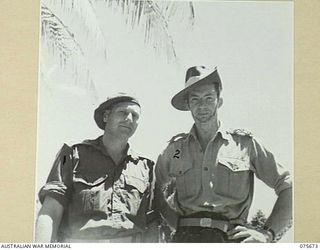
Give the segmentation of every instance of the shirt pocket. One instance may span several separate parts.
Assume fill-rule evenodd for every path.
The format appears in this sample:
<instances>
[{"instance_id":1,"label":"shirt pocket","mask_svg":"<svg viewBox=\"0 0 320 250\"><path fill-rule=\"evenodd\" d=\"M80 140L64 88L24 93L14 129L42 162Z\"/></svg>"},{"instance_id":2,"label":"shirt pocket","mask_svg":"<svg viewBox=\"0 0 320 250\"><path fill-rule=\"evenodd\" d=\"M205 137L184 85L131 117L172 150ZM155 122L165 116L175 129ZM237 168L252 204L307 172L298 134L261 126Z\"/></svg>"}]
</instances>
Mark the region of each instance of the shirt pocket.
<instances>
[{"instance_id":1,"label":"shirt pocket","mask_svg":"<svg viewBox=\"0 0 320 250\"><path fill-rule=\"evenodd\" d=\"M253 174L250 170L250 164L248 160L236 158L230 158L224 157L218 159L218 164L215 173L215 191L216 193L231 199L243 200L247 198L250 192L251 188L253 184Z\"/></svg>"},{"instance_id":2,"label":"shirt pocket","mask_svg":"<svg viewBox=\"0 0 320 250\"><path fill-rule=\"evenodd\" d=\"M147 178L143 178L142 176L124 175L125 187L124 186L125 189L123 195L124 199L124 203L129 214L133 216L137 215L143 200L147 201L146 200L148 193L148 191L149 183Z\"/></svg>"},{"instance_id":3,"label":"shirt pocket","mask_svg":"<svg viewBox=\"0 0 320 250\"><path fill-rule=\"evenodd\" d=\"M187 199L192 197L197 194L198 190L201 186L201 183L199 183L198 178L198 173L197 173L195 168L194 167L193 161L188 161L190 162L180 162L175 165L173 165L173 168L170 175L174 177L175 179L177 194L178 195L180 200L183 199Z\"/></svg>"},{"instance_id":4,"label":"shirt pocket","mask_svg":"<svg viewBox=\"0 0 320 250\"><path fill-rule=\"evenodd\" d=\"M88 214L98 212L109 213L111 208L110 209L111 199L111 189L105 190L105 182L108 176L106 176L99 178L92 182L88 182L88 181L80 177L74 177L73 181L74 183L74 188L75 192L74 199L74 204L80 209L81 213Z\"/></svg>"}]
</instances>

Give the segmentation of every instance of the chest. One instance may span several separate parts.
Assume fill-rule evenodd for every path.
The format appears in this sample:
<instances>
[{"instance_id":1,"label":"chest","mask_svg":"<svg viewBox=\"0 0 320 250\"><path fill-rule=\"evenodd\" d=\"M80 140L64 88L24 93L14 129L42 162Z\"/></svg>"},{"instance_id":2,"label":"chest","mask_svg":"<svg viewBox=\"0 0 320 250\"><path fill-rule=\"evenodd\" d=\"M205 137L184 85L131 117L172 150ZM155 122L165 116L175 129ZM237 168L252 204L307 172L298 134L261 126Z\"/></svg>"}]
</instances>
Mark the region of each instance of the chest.
<instances>
[{"instance_id":1,"label":"chest","mask_svg":"<svg viewBox=\"0 0 320 250\"><path fill-rule=\"evenodd\" d=\"M135 185L140 191L148 183L149 179L149 170L145 163L139 160L135 162L131 161L122 161L120 164L116 165L114 161L108 156L97 151L90 152L82 151L75 158L75 162L73 172L73 180L75 191L80 191L82 188L87 189L97 187L104 183L104 189L108 189L113 187L115 185L118 187L124 187L126 183L135 183Z\"/></svg>"},{"instance_id":2,"label":"chest","mask_svg":"<svg viewBox=\"0 0 320 250\"><path fill-rule=\"evenodd\" d=\"M132 214L136 214L139 208L141 201L148 189L149 185L149 171L144 161L140 160L135 162L131 161L125 161L120 165L115 165L112 159L105 155L96 152L93 154L80 154L75 159L75 166L73 170L72 201L72 209L78 213L82 214L103 213L115 213L119 211Z\"/></svg>"},{"instance_id":3,"label":"chest","mask_svg":"<svg viewBox=\"0 0 320 250\"><path fill-rule=\"evenodd\" d=\"M228 168L232 171L242 171L250 169L250 148L245 145L238 142L232 141L219 141L217 142L212 142L208 144L205 150L202 149L200 145L195 144L185 144L179 145L173 150L170 161L170 172L173 173L180 174L190 169L194 169L194 171L208 170L215 171L216 168L221 165Z\"/></svg>"}]
</instances>

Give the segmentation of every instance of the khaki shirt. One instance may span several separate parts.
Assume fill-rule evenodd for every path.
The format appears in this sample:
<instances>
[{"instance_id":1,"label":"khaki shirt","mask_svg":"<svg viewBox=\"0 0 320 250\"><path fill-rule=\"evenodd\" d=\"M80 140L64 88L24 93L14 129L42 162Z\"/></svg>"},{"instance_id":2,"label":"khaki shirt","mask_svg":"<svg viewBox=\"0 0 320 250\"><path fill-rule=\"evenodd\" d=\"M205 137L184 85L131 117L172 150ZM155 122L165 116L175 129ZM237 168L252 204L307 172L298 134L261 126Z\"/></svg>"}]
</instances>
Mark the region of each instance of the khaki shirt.
<instances>
[{"instance_id":1,"label":"khaki shirt","mask_svg":"<svg viewBox=\"0 0 320 250\"><path fill-rule=\"evenodd\" d=\"M254 186L254 175L270 187L274 189L277 195L283 190L291 187L291 180L289 172L276 162L274 155L260 144L252 135L242 130L229 131L220 127L215 137L209 142L205 151L203 151L197 138L194 126L188 134L180 134L172 138L164 152L159 156L156 165L156 175L157 185L161 187L171 208L172 208L182 215L189 215L196 212L206 211L218 213L225 216L230 219L246 222L250 207L252 202Z\"/></svg>"},{"instance_id":2,"label":"khaki shirt","mask_svg":"<svg viewBox=\"0 0 320 250\"><path fill-rule=\"evenodd\" d=\"M64 241L66 238L79 239L105 239L129 236L144 230L147 222L146 214L151 208L151 197L153 194L153 161L140 156L128 147L127 156L119 165L116 165L103 146L102 137L100 137L95 140L88 140L70 147L65 144L59 152L54 163L46 183L39 192L39 198L42 203L46 196L50 196L57 200L64 208L64 214L59 230L60 240Z\"/></svg>"}]
</instances>

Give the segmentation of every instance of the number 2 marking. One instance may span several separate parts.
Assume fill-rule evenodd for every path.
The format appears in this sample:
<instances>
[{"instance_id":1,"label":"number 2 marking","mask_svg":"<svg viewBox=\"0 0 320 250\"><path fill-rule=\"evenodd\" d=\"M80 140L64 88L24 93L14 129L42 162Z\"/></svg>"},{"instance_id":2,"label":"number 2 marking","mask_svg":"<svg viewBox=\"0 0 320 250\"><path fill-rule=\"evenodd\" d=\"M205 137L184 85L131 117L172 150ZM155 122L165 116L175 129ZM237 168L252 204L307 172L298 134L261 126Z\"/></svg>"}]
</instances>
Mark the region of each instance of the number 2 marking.
<instances>
[{"instance_id":1,"label":"number 2 marking","mask_svg":"<svg viewBox=\"0 0 320 250\"><path fill-rule=\"evenodd\" d=\"M174 156L172 157L175 158L179 159L180 158L179 153L180 155L180 150L177 149L175 152Z\"/></svg>"}]
</instances>

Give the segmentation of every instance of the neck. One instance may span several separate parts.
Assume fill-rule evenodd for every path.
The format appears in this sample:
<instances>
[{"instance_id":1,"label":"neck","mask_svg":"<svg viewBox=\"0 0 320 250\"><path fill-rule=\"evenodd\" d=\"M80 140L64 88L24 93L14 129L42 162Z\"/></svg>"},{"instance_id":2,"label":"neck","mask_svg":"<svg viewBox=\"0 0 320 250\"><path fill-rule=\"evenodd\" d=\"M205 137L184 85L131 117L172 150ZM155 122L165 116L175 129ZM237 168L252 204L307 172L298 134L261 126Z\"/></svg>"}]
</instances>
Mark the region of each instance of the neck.
<instances>
[{"instance_id":1,"label":"neck","mask_svg":"<svg viewBox=\"0 0 320 250\"><path fill-rule=\"evenodd\" d=\"M196 129L197 133L197 136L203 150L205 150L209 142L216 134L219 127L218 121L215 119L216 120L207 123L203 123L195 122Z\"/></svg>"},{"instance_id":2,"label":"neck","mask_svg":"<svg viewBox=\"0 0 320 250\"><path fill-rule=\"evenodd\" d=\"M116 164L119 164L121 160L125 157L128 141L129 140L117 137L105 132L103 136L103 143L106 150Z\"/></svg>"}]
</instances>

